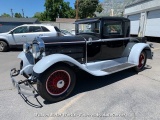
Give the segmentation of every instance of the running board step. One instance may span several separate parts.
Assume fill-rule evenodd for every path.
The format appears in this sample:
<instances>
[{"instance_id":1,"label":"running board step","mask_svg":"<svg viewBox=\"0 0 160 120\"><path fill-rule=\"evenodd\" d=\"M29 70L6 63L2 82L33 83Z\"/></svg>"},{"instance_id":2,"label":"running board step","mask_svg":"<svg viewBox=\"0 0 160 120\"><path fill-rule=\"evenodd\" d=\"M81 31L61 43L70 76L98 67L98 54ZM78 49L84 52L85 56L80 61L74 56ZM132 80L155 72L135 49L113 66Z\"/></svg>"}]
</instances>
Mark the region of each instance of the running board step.
<instances>
[{"instance_id":1,"label":"running board step","mask_svg":"<svg viewBox=\"0 0 160 120\"><path fill-rule=\"evenodd\" d=\"M105 72L106 72L110 74L121 71L122 70L124 70L135 66L137 65L129 63L126 63L122 64L112 67L105 69L101 70Z\"/></svg>"}]
</instances>

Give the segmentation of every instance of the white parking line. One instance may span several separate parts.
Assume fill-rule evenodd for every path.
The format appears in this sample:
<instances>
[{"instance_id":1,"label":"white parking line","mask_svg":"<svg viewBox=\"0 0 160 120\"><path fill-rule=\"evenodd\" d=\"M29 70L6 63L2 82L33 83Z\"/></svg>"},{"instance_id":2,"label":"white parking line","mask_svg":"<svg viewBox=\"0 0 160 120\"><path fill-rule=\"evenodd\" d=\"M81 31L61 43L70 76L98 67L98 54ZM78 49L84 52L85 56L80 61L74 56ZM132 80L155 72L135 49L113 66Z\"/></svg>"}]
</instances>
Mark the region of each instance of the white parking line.
<instances>
[{"instance_id":1,"label":"white parking line","mask_svg":"<svg viewBox=\"0 0 160 120\"><path fill-rule=\"evenodd\" d=\"M76 102L86 94L87 93L82 93L76 97L69 102L56 112L55 115L57 114L61 114L62 113L68 108ZM46 120L53 120L54 118L55 117L50 117Z\"/></svg>"}]
</instances>

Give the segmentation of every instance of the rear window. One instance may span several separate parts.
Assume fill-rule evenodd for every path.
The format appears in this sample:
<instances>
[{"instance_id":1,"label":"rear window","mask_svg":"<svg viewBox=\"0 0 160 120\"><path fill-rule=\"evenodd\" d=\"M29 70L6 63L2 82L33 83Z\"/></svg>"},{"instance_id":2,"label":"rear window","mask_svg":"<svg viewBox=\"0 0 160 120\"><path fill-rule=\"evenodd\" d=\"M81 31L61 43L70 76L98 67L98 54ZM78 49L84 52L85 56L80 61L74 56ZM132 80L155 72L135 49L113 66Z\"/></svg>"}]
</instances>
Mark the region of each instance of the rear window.
<instances>
[{"instance_id":1,"label":"rear window","mask_svg":"<svg viewBox=\"0 0 160 120\"><path fill-rule=\"evenodd\" d=\"M30 26L29 28L29 32L41 32L42 30L40 26Z\"/></svg>"},{"instance_id":2,"label":"rear window","mask_svg":"<svg viewBox=\"0 0 160 120\"><path fill-rule=\"evenodd\" d=\"M41 27L44 33L45 32L49 32L49 31L46 27L42 26Z\"/></svg>"},{"instance_id":3,"label":"rear window","mask_svg":"<svg viewBox=\"0 0 160 120\"><path fill-rule=\"evenodd\" d=\"M104 23L103 27L104 25L103 30L103 34L107 36L114 35L123 35L122 28L122 22L120 21L104 21Z\"/></svg>"}]
</instances>

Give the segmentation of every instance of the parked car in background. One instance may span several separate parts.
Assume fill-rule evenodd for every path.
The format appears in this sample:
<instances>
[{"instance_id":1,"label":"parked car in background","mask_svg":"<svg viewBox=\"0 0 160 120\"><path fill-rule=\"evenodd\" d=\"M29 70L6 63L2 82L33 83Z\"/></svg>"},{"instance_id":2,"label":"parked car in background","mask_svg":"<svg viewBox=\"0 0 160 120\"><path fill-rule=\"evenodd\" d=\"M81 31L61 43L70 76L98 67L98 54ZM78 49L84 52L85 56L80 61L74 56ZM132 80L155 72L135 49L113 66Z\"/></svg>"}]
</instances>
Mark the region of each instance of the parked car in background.
<instances>
[{"instance_id":1,"label":"parked car in background","mask_svg":"<svg viewBox=\"0 0 160 120\"><path fill-rule=\"evenodd\" d=\"M75 29L72 29L71 32L71 34L75 35Z\"/></svg>"},{"instance_id":2,"label":"parked car in background","mask_svg":"<svg viewBox=\"0 0 160 120\"><path fill-rule=\"evenodd\" d=\"M21 47L22 49L23 43L27 42L30 43L35 39L35 37L39 36L43 37L41 36L48 36L52 37L53 36L57 36L59 35L61 31L55 26L42 24L24 24L26 25L22 25L17 27L13 29L8 32L4 33L0 33L0 52L4 52L8 50L10 48L14 48Z\"/></svg>"},{"instance_id":3,"label":"parked car in background","mask_svg":"<svg viewBox=\"0 0 160 120\"><path fill-rule=\"evenodd\" d=\"M71 36L74 35L69 32L69 31L62 29L64 30L61 30L62 35L65 36Z\"/></svg>"}]
</instances>

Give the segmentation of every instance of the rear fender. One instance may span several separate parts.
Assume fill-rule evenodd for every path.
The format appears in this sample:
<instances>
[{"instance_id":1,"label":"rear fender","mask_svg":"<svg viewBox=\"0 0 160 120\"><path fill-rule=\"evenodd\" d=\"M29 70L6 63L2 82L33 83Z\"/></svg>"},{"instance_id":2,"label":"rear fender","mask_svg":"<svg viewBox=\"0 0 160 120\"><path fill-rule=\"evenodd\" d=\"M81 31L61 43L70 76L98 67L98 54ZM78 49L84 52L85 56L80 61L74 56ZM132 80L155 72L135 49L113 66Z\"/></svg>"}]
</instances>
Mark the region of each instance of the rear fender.
<instances>
[{"instance_id":1,"label":"rear fender","mask_svg":"<svg viewBox=\"0 0 160 120\"><path fill-rule=\"evenodd\" d=\"M152 54L151 49L149 45L145 43L138 43L134 45L131 50L128 58L128 62L133 64L138 65L139 64L139 60L140 54L143 50L146 52L147 56L148 59L152 59Z\"/></svg>"}]
</instances>

